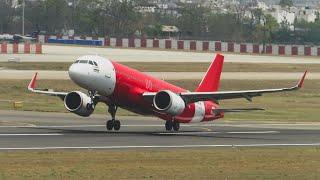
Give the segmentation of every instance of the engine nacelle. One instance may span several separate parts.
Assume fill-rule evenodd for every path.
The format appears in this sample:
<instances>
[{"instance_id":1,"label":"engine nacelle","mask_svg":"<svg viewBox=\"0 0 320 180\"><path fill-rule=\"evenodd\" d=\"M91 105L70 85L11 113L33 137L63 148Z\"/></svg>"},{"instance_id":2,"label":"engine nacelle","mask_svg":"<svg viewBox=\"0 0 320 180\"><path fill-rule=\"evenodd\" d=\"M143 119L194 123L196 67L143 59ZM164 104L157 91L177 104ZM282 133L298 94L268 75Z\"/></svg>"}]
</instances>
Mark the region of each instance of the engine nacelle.
<instances>
[{"instance_id":1,"label":"engine nacelle","mask_svg":"<svg viewBox=\"0 0 320 180\"><path fill-rule=\"evenodd\" d=\"M67 110L80 116L86 117L90 116L93 112L94 110L94 106L91 106L91 98L87 95L79 91L75 91L67 94L64 99L64 103L65 107Z\"/></svg>"},{"instance_id":2,"label":"engine nacelle","mask_svg":"<svg viewBox=\"0 0 320 180\"><path fill-rule=\"evenodd\" d=\"M184 100L178 95L168 90L164 90L159 92L154 96L153 103L154 106L158 111L165 112L171 115L175 116L181 114L184 110L186 105L185 104Z\"/></svg>"}]
</instances>

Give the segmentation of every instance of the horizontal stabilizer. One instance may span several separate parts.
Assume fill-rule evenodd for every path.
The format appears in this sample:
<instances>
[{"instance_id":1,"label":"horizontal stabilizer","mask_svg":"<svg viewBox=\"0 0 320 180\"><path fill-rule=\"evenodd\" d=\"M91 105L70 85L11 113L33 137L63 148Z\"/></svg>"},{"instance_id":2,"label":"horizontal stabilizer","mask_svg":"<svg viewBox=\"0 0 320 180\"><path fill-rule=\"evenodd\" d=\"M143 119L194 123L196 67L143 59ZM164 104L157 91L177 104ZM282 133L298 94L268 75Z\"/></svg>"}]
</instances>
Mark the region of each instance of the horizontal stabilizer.
<instances>
[{"instance_id":1,"label":"horizontal stabilizer","mask_svg":"<svg viewBox=\"0 0 320 180\"><path fill-rule=\"evenodd\" d=\"M223 112L224 113L239 112L255 111L263 111L266 109L260 108L243 108L239 109L214 109L211 111L215 114L219 114Z\"/></svg>"}]
</instances>

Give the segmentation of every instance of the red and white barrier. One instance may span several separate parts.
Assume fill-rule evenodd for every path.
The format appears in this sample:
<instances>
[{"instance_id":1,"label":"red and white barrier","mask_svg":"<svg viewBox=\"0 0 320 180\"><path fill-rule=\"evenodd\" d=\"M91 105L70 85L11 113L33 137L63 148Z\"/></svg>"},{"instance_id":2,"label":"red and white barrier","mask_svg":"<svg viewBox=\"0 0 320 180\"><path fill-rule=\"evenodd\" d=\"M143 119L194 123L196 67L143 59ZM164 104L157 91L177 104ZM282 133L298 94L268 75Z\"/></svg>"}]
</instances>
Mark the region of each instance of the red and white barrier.
<instances>
[{"instance_id":1,"label":"red and white barrier","mask_svg":"<svg viewBox=\"0 0 320 180\"><path fill-rule=\"evenodd\" d=\"M0 50L1 48L0 54L42 54L42 44L38 43L37 44L23 43L18 43L20 44L14 43L15 44L2 43L0 46L1 46Z\"/></svg>"},{"instance_id":2,"label":"red and white barrier","mask_svg":"<svg viewBox=\"0 0 320 180\"><path fill-rule=\"evenodd\" d=\"M88 40L97 39L101 41L103 46L112 47L135 48L145 48L168 49L178 50L197 51L224 52L247 54L247 53L254 54L259 54L263 53L272 55L295 56L320 56L320 47L316 46L292 45L270 44L265 45L265 52L263 49L263 45L259 44L249 43L219 42L221 41L208 41L186 40L162 39L149 39L127 38L91 37L80 36L76 36L72 37L59 35L49 36L40 35L38 39L40 43L46 43L49 38L76 39L83 39Z\"/></svg>"}]
</instances>

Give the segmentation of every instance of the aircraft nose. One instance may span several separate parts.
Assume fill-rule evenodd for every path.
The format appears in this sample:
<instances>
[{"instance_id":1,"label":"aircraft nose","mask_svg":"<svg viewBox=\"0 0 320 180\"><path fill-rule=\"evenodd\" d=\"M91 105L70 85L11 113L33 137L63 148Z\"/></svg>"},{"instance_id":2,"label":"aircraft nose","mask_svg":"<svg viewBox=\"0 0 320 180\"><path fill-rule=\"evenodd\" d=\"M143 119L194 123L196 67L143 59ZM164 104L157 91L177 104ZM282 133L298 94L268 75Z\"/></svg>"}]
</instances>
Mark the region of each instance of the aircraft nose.
<instances>
[{"instance_id":1,"label":"aircraft nose","mask_svg":"<svg viewBox=\"0 0 320 180\"><path fill-rule=\"evenodd\" d=\"M69 73L69 77L74 81L75 77L76 79L77 73L78 75L77 69L73 63L69 68L68 73Z\"/></svg>"},{"instance_id":2,"label":"aircraft nose","mask_svg":"<svg viewBox=\"0 0 320 180\"><path fill-rule=\"evenodd\" d=\"M68 70L69 76L71 79L72 80L77 83L81 82L85 80L85 75L86 77L85 71L77 64L72 64L69 68L69 72Z\"/></svg>"}]
</instances>

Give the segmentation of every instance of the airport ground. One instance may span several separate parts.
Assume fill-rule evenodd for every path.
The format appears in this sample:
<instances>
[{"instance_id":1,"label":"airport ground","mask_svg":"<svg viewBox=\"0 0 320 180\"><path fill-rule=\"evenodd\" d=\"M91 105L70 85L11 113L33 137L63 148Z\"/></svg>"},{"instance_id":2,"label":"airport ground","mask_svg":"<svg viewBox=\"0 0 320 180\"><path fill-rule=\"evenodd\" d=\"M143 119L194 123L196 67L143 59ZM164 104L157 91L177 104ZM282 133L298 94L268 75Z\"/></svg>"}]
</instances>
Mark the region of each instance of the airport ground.
<instances>
[{"instance_id":1,"label":"airport ground","mask_svg":"<svg viewBox=\"0 0 320 180\"><path fill-rule=\"evenodd\" d=\"M320 152L319 148L313 147L276 147L268 148L263 147L259 148L224 148L192 149L186 150L182 149L166 150L141 150L115 151L51 151L3 152L0 153L0 178L3 179L236 179L312 179L319 179L319 157Z\"/></svg>"},{"instance_id":2,"label":"airport ground","mask_svg":"<svg viewBox=\"0 0 320 180\"><path fill-rule=\"evenodd\" d=\"M1 65L0 77L0 132L0 179L86 179L90 178L103 179L213 179L319 179L319 142L319 116L319 85L319 57L284 57L239 55L227 54L224 71L230 73L222 79L222 90L233 90L293 86L306 68L311 71L311 75L307 77L305 86L301 91L269 95L255 98L252 104L242 100L220 102L223 107L259 107L266 108L266 112L259 112L227 115L224 120L202 125L183 126L181 132L170 134L163 129L163 122L153 118L138 116L123 110L119 111L124 126L121 132L105 133L104 124L107 117L105 105L99 105L93 117L88 119L80 118L65 111L62 101L53 97L31 94L26 89L31 74L39 70L57 70L57 75L40 75L39 87L69 90L80 89L67 78L59 79L76 57L82 54L98 54L119 61L143 71L158 72L156 76L161 77L163 72L181 72L174 78L164 78L171 82L191 90L195 88L212 58L213 53L178 52L120 49L111 49L72 47L44 46L44 55L37 56L29 55L17 55L23 62L18 64L6 63L10 55L0 56ZM17 111L12 111L13 101L23 101L23 107ZM15 76L9 76L7 69L15 70ZM142 66L141 62L148 60L152 61Z\"/></svg>"}]
</instances>

